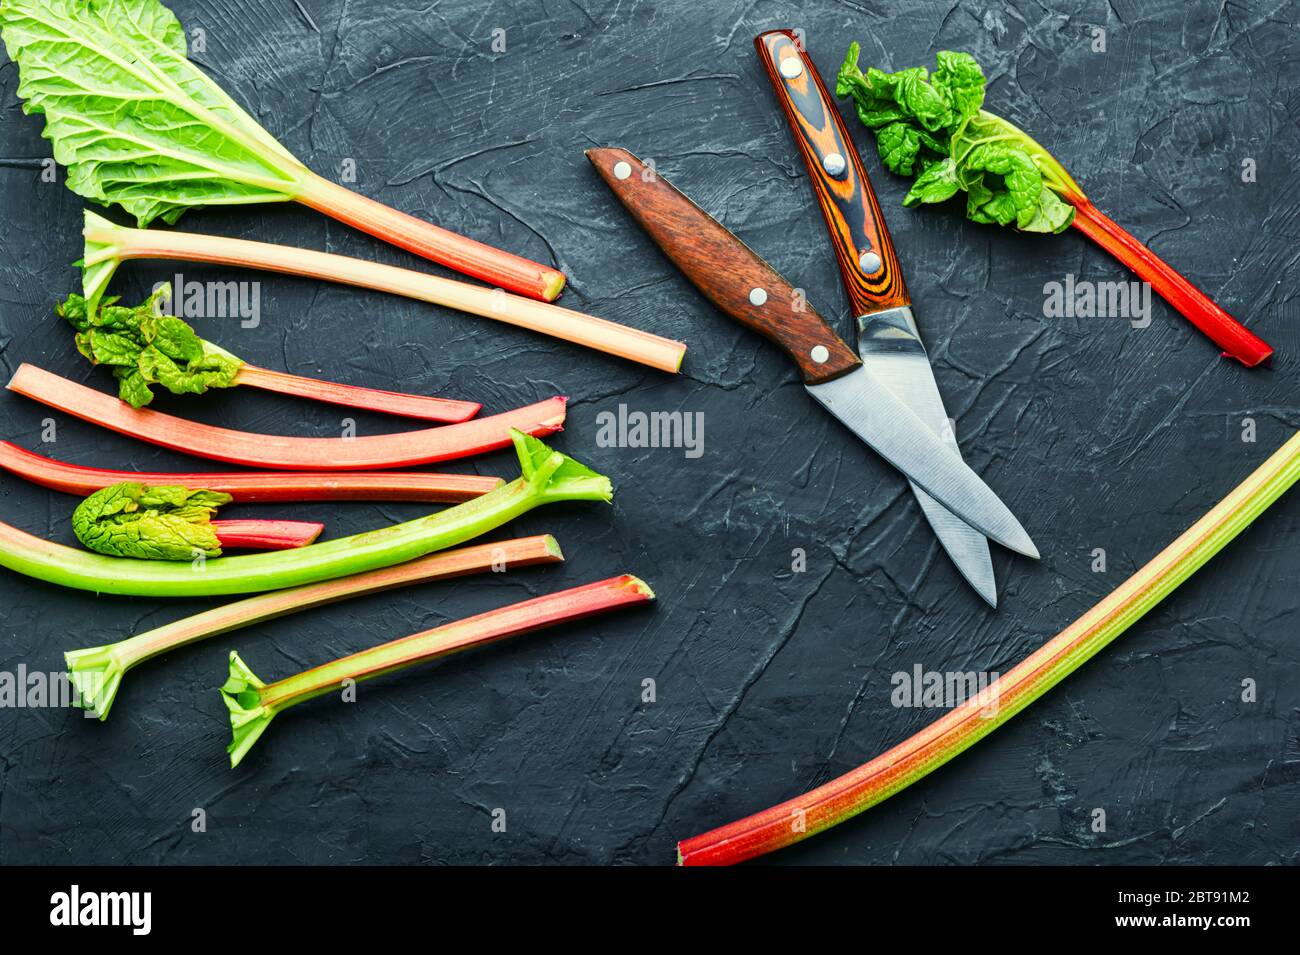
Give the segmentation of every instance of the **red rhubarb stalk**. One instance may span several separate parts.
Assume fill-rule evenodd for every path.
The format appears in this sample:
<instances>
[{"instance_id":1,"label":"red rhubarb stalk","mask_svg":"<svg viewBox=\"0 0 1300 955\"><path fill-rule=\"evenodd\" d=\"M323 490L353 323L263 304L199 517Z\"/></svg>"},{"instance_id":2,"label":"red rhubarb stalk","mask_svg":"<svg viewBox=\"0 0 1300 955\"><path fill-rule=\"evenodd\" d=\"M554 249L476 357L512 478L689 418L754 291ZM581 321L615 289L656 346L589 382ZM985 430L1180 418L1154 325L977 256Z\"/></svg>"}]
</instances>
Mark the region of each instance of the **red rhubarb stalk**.
<instances>
[{"instance_id":1,"label":"red rhubarb stalk","mask_svg":"<svg viewBox=\"0 0 1300 955\"><path fill-rule=\"evenodd\" d=\"M982 691L898 745L856 769L812 791L771 808L679 843L678 860L681 865L727 865L753 858L800 841L847 820L915 783L1001 726L1071 674L1150 611L1239 534L1300 478L1300 433L1296 434L1197 522L1090 610Z\"/></svg>"},{"instance_id":2,"label":"red rhubarb stalk","mask_svg":"<svg viewBox=\"0 0 1300 955\"><path fill-rule=\"evenodd\" d=\"M976 60L967 52L939 51L933 74L920 67L890 74L872 68L864 73L859 66L860 45L852 42L837 75L836 95L852 97L860 120L875 131L877 146L885 166L898 174L917 177L903 202L905 206L946 202L959 193L965 198L967 217L976 222L1010 226L1026 232L1059 233L1072 225L1134 271L1229 356L1252 368L1270 357L1273 349L1116 223L1097 210L1059 160L1021 128L1001 116L981 108L985 98L985 77Z\"/></svg>"},{"instance_id":3,"label":"red rhubarb stalk","mask_svg":"<svg viewBox=\"0 0 1300 955\"><path fill-rule=\"evenodd\" d=\"M195 456L255 467L333 471L377 469L433 463L479 454L509 446L511 428L538 437L562 430L566 399L560 396L512 411L453 425L403 433L349 438L307 438L248 433L189 421L145 408L134 408L109 396L24 362L10 381L7 388L58 410L125 435Z\"/></svg>"},{"instance_id":4,"label":"red rhubarb stalk","mask_svg":"<svg viewBox=\"0 0 1300 955\"><path fill-rule=\"evenodd\" d=\"M1237 360L1248 367L1257 366L1273 354L1273 348L1254 334L1124 229L1097 209L1086 196L1078 183L1052 154L1016 125L995 114L981 109L979 116L994 136L1007 136L1020 143L1036 164L1043 178L1043 184L1074 208L1072 224L1144 280L1171 305L1223 350L1223 355Z\"/></svg>"},{"instance_id":5,"label":"red rhubarb stalk","mask_svg":"<svg viewBox=\"0 0 1300 955\"><path fill-rule=\"evenodd\" d=\"M558 297L565 284L564 273L465 237L368 198L310 172L304 170L294 197L298 202L378 238L460 272L513 292L549 302Z\"/></svg>"},{"instance_id":6,"label":"red rhubarb stalk","mask_svg":"<svg viewBox=\"0 0 1300 955\"><path fill-rule=\"evenodd\" d=\"M230 519L226 520L211 520L210 524L222 549L284 550L306 546L315 542L325 528L321 523L288 520Z\"/></svg>"},{"instance_id":7,"label":"red rhubarb stalk","mask_svg":"<svg viewBox=\"0 0 1300 955\"><path fill-rule=\"evenodd\" d=\"M233 738L228 748L232 767L238 764L267 727L274 716L288 707L339 689L346 680L358 682L495 641L653 600L655 595L643 581L627 574L490 611L347 656L268 685L256 677L235 651L231 653L229 678L220 691L230 713Z\"/></svg>"},{"instance_id":8,"label":"red rhubarb stalk","mask_svg":"<svg viewBox=\"0 0 1300 955\"><path fill-rule=\"evenodd\" d=\"M1273 348L1244 326L1124 229L1101 212L1083 194L1066 192L1062 196L1075 207L1074 227L1109 252L1146 282L1171 305L1223 350L1224 357L1234 358L1248 367L1259 365L1273 354Z\"/></svg>"},{"instance_id":9,"label":"red rhubarb stalk","mask_svg":"<svg viewBox=\"0 0 1300 955\"><path fill-rule=\"evenodd\" d=\"M244 363L235 376L235 383L277 393L408 418L447 423L460 423L474 417L481 408L481 404L423 395L415 395L318 380L257 367Z\"/></svg>"},{"instance_id":10,"label":"red rhubarb stalk","mask_svg":"<svg viewBox=\"0 0 1300 955\"><path fill-rule=\"evenodd\" d=\"M28 451L8 441L0 441L0 467L40 486L83 497L105 487L126 482L137 482L149 485L200 487L229 494L234 502L296 502L366 500L459 503L491 491L505 483L498 477L420 472L141 472L97 469L57 461Z\"/></svg>"}]
</instances>

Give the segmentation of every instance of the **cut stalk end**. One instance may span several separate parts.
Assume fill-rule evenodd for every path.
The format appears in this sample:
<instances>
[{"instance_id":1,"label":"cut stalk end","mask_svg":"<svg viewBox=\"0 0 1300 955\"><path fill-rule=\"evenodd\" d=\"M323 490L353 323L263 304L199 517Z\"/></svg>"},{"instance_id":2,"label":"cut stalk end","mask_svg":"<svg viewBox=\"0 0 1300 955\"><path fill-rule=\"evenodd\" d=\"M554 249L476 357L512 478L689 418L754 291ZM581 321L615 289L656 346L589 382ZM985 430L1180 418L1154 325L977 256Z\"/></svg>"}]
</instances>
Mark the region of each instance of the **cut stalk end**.
<instances>
[{"instance_id":1,"label":"cut stalk end","mask_svg":"<svg viewBox=\"0 0 1300 955\"><path fill-rule=\"evenodd\" d=\"M590 500L608 502L612 501L613 487L609 479L576 460L553 449L540 440L517 430L512 430L511 435L520 464L524 480L529 484L533 491L549 501Z\"/></svg>"},{"instance_id":2,"label":"cut stalk end","mask_svg":"<svg viewBox=\"0 0 1300 955\"><path fill-rule=\"evenodd\" d=\"M647 600L655 600L656 596L652 588L642 579L628 574L625 579L625 586L637 595Z\"/></svg>"},{"instance_id":3,"label":"cut stalk end","mask_svg":"<svg viewBox=\"0 0 1300 955\"><path fill-rule=\"evenodd\" d=\"M227 749L232 769L236 767L265 730L276 713L261 704L260 690L266 685L247 667L236 651L230 653L229 678L219 691L229 711L233 738Z\"/></svg>"},{"instance_id":4,"label":"cut stalk end","mask_svg":"<svg viewBox=\"0 0 1300 955\"><path fill-rule=\"evenodd\" d=\"M559 297L566 284L566 276L562 273L558 272L554 272L544 281L543 286L542 296L544 300L550 302Z\"/></svg>"},{"instance_id":5,"label":"cut stalk end","mask_svg":"<svg viewBox=\"0 0 1300 955\"><path fill-rule=\"evenodd\" d=\"M562 561L564 558L562 551L557 539L551 534L542 535L542 543L546 554L551 558L557 561Z\"/></svg>"},{"instance_id":6,"label":"cut stalk end","mask_svg":"<svg viewBox=\"0 0 1300 955\"><path fill-rule=\"evenodd\" d=\"M106 720L126 669L115 653L112 645L65 652L64 656L69 679L76 693L75 705L90 711L101 721Z\"/></svg>"},{"instance_id":7,"label":"cut stalk end","mask_svg":"<svg viewBox=\"0 0 1300 955\"><path fill-rule=\"evenodd\" d=\"M116 236L124 230L112 221L87 209L84 213L83 235L85 240L83 258L80 263L83 273L83 295L88 313L93 313L98 306L111 279L120 263L120 251L117 246Z\"/></svg>"}]
</instances>

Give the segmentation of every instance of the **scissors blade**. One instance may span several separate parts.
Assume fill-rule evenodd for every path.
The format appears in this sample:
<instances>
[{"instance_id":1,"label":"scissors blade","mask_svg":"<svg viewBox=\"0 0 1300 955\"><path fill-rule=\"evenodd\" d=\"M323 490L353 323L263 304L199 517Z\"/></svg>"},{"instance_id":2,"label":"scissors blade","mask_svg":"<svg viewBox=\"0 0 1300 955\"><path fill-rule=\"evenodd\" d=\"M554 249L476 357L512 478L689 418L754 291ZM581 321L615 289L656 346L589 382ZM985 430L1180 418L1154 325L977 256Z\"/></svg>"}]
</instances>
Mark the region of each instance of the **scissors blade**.
<instances>
[{"instance_id":1,"label":"scissors blade","mask_svg":"<svg viewBox=\"0 0 1300 955\"><path fill-rule=\"evenodd\" d=\"M884 384L875 378L864 365L846 374L818 384L804 384L807 391L825 408L925 492L944 503L957 517L992 539L1017 552L1036 558L1040 555L1028 534L998 496Z\"/></svg>"},{"instance_id":2,"label":"scissors blade","mask_svg":"<svg viewBox=\"0 0 1300 955\"><path fill-rule=\"evenodd\" d=\"M911 408L923 422L955 452L960 454L952 423L948 417L910 307L899 307L858 317L858 353L865 366L901 400ZM959 571L981 597L993 607L997 604L996 585L988 542L984 535L941 505L914 482L910 482L915 496L937 537Z\"/></svg>"}]
</instances>

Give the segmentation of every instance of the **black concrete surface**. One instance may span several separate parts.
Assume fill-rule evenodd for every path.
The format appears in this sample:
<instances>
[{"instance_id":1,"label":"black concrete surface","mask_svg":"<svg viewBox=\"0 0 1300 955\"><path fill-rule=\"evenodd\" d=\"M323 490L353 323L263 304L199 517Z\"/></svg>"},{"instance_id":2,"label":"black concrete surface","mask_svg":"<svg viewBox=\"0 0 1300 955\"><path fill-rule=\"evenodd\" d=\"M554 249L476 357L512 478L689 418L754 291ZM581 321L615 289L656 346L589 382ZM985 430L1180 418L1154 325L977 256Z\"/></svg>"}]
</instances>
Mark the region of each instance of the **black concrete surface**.
<instances>
[{"instance_id":1,"label":"black concrete surface","mask_svg":"<svg viewBox=\"0 0 1300 955\"><path fill-rule=\"evenodd\" d=\"M352 161L359 191L450 228L562 267L571 279L561 304L689 342L691 351L676 378L447 309L307 281L158 262L124 267L112 288L130 299L169 278L261 280L261 324L199 318L199 331L255 364L334 380L475 399L494 412L562 393L571 397L569 424L555 444L613 477L615 504L538 510L495 536L553 531L569 556L565 566L426 586L308 612L174 653L131 673L106 724L57 707L0 709L0 863L673 863L675 841L803 792L867 760L936 718L937 711L891 705L894 672L1004 671L1086 610L1189 525L1287 438L1296 426L1297 99L1297 3L1152 0L1001 2L389 2L185 0L175 10L207 43L196 59L311 167L334 178ZM989 611L946 560L900 478L812 404L777 351L713 311L633 225L581 155L591 145L622 145L646 158L777 267L849 335L851 318L804 171L750 43L757 32L798 26L819 69L831 76L851 39L862 42L864 65L928 65L938 49L971 50L989 73L989 106L1026 127L1066 163L1097 204L1278 348L1272 368L1238 367L1157 298L1145 329L1121 319L1044 317L1046 282L1128 280L1127 271L1080 235L1027 236L965 222L959 208L903 210L906 183L884 172L862 127L851 122L892 229L934 366L967 459L1020 516L1044 554L1037 563L994 550L1002 606ZM990 864L1289 863L1300 861L1300 659L1296 607L1300 498L1290 496L1110 649L990 739L868 814L770 859L783 864ZM280 717L237 771L226 765L227 718L217 693L232 647L266 680L483 609L620 572L641 574L660 594L656 608L520 639L361 687L357 704L319 700ZM49 147L16 99L17 70L4 61L0 121L0 362L5 378L26 361L109 390L109 375L86 367L51 307L76 285L82 200L40 176ZM0 573L0 670L57 671L63 650L109 642L218 602L109 598L62 589ZM8 393L0 397L0 437L77 464L163 470L209 466L104 432ZM316 248L442 271L302 208L271 205L190 213L181 227ZM346 412L242 390L199 398L159 397L157 408L228 426L273 433L338 435ZM627 410L702 413L704 450L598 447L598 415ZM0 519L68 544L74 499L1 476ZM322 517L332 538L418 516L421 505L356 504L232 507L228 515ZM447 467L513 476L511 455L499 453ZM353 415L362 434L401 428L378 415Z\"/></svg>"}]
</instances>

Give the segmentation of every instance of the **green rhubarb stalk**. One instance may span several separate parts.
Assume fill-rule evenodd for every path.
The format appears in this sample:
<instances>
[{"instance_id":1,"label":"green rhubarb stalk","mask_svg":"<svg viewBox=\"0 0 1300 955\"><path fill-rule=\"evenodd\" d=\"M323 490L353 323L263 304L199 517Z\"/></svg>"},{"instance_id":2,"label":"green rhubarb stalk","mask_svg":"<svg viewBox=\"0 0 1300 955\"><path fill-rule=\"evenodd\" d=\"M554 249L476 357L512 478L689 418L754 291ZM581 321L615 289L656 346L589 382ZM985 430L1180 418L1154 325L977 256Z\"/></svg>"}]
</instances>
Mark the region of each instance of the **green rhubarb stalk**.
<instances>
[{"instance_id":1,"label":"green rhubarb stalk","mask_svg":"<svg viewBox=\"0 0 1300 955\"><path fill-rule=\"evenodd\" d=\"M608 479L533 437L514 430L510 434L521 464L522 477L482 496L434 514L394 526L289 551L196 560L184 563L116 558L93 554L47 541L0 522L0 566L58 585L104 593L151 597L200 596L261 592L317 582L397 564L468 541L541 505L561 501L611 501L612 488Z\"/></svg>"},{"instance_id":2,"label":"green rhubarb stalk","mask_svg":"<svg viewBox=\"0 0 1300 955\"><path fill-rule=\"evenodd\" d=\"M764 811L679 843L678 858L682 865L716 865L736 863L779 849L835 826L908 787L998 728L1073 672L1142 617L1255 520L1300 477L1300 431L1208 513L1087 613L977 695L902 743L860 767L812 791Z\"/></svg>"},{"instance_id":3,"label":"green rhubarb stalk","mask_svg":"<svg viewBox=\"0 0 1300 955\"><path fill-rule=\"evenodd\" d=\"M323 582L250 597L169 623L111 644L65 652L68 675L78 695L78 704L94 712L101 721L106 719L126 673L147 660L198 641L306 609L403 586L490 571L496 572L563 561L558 544L550 534L454 549L398 565Z\"/></svg>"},{"instance_id":4,"label":"green rhubarb stalk","mask_svg":"<svg viewBox=\"0 0 1300 955\"><path fill-rule=\"evenodd\" d=\"M653 600L654 592L641 580L627 574L504 607L365 650L268 685L259 679L233 650L230 656L229 679L219 690L229 711L233 737L228 749L232 768L240 762L278 713L299 703L337 690L345 686L487 643Z\"/></svg>"}]
</instances>

